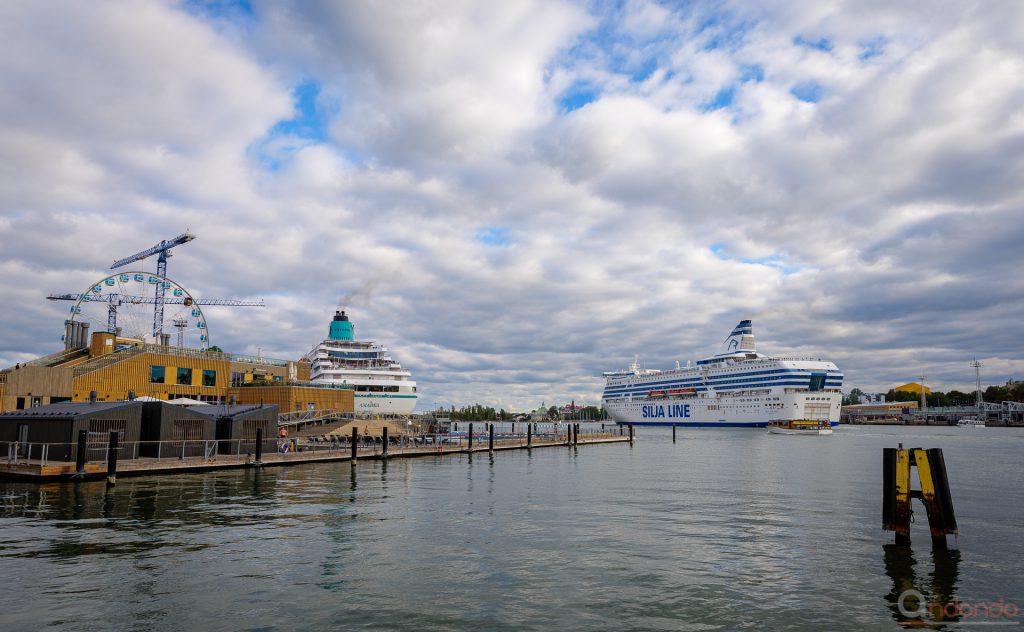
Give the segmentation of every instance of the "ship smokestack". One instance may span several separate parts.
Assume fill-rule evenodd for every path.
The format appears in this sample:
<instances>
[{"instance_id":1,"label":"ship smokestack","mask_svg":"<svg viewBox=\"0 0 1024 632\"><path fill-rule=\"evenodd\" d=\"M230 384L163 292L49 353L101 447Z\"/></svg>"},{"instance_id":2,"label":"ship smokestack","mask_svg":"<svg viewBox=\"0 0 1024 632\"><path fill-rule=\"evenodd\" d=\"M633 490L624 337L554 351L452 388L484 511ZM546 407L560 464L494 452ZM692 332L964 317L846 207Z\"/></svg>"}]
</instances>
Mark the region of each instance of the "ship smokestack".
<instances>
[{"instance_id":1,"label":"ship smokestack","mask_svg":"<svg viewBox=\"0 0 1024 632\"><path fill-rule=\"evenodd\" d=\"M354 327L343 310L337 310L330 326L329 333L329 338L333 340L344 340L349 341L354 339Z\"/></svg>"}]
</instances>

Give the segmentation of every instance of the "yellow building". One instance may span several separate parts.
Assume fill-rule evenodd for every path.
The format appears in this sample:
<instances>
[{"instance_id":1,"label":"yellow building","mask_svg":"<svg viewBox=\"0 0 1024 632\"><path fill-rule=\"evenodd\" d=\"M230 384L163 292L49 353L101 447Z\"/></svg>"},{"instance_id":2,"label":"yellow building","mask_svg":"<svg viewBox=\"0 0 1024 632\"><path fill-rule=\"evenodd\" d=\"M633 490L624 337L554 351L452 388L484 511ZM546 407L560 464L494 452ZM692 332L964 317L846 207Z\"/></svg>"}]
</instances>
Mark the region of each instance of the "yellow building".
<instances>
[{"instance_id":1,"label":"yellow building","mask_svg":"<svg viewBox=\"0 0 1024 632\"><path fill-rule=\"evenodd\" d=\"M896 386L893 390L897 391L908 392L920 395L922 386L918 383L908 383L897 387ZM932 390L925 385L924 390L926 394L931 394Z\"/></svg>"},{"instance_id":2,"label":"yellow building","mask_svg":"<svg viewBox=\"0 0 1024 632\"><path fill-rule=\"evenodd\" d=\"M17 368L0 371L0 411L21 409L65 401L88 401L92 396L98 401L115 401L144 396L165 400L185 397L213 403L227 402L233 395L237 403L257 403L278 404L282 413L311 409L354 412L354 398L351 390L325 387L309 383L310 367L308 362L285 361L142 343L136 340L123 339L106 332L94 332L88 347L70 349L35 360Z\"/></svg>"},{"instance_id":3,"label":"yellow building","mask_svg":"<svg viewBox=\"0 0 1024 632\"><path fill-rule=\"evenodd\" d=\"M349 413L354 411L354 391L350 389L293 385L289 386L255 385L233 387L229 389L229 397L234 397L237 404L278 404L280 414L310 410L324 411L329 410Z\"/></svg>"}]
</instances>

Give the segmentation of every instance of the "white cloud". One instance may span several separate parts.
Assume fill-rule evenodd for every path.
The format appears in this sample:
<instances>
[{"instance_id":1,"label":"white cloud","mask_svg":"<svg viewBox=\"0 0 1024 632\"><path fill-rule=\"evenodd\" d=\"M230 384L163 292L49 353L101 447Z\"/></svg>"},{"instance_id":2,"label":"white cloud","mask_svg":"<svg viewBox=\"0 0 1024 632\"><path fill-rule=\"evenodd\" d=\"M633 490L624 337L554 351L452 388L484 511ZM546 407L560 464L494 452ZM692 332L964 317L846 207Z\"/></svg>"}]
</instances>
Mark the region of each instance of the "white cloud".
<instances>
[{"instance_id":1,"label":"white cloud","mask_svg":"<svg viewBox=\"0 0 1024 632\"><path fill-rule=\"evenodd\" d=\"M200 296L267 297L266 311L210 310L211 332L221 347L294 359L321 337L338 297L371 283L374 289L351 306L359 334L386 342L420 382L425 404L486 402L520 409L569 399L597 401L601 371L621 367L637 352L653 367L711 352L735 319L750 314L765 349L833 357L847 373L849 386L882 390L923 369L937 387L970 384L969 359L981 357L992 381L1021 374L1024 355L1013 337L1024 296L1019 274L1024 205L1017 177L1024 167L1023 11L1017 3L900 5L853 3L726 3L713 10L633 1L620 7L557 2L393 4L257 3L243 23L155 2L125 5L5 4L0 19L0 290L10 299L0 309L0 366L54 350L64 308L41 300L47 291L76 291L104 275L110 261L190 228L200 236L171 259L171 276ZM791 91L799 84L819 86L817 103L800 101ZM316 98L303 104L298 86L315 86ZM576 89L585 92L571 108L561 101Z\"/></svg>"}]
</instances>

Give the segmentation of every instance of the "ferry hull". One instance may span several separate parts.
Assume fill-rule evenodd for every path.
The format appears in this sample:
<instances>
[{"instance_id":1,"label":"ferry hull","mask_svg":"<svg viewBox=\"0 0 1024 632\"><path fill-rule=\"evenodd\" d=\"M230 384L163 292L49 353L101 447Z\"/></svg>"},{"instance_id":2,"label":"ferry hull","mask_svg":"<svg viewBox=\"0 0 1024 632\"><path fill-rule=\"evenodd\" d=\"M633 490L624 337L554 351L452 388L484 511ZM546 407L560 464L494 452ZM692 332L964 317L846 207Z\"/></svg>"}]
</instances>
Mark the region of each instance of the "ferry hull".
<instances>
[{"instance_id":1,"label":"ferry hull","mask_svg":"<svg viewBox=\"0 0 1024 632\"><path fill-rule=\"evenodd\" d=\"M619 425L647 426L658 427L688 427L711 428L766 428L770 421L738 422L721 421L713 422L687 421L674 422L670 421L616 421L614 422ZM840 422L836 421L830 421L832 427L838 426Z\"/></svg>"}]
</instances>

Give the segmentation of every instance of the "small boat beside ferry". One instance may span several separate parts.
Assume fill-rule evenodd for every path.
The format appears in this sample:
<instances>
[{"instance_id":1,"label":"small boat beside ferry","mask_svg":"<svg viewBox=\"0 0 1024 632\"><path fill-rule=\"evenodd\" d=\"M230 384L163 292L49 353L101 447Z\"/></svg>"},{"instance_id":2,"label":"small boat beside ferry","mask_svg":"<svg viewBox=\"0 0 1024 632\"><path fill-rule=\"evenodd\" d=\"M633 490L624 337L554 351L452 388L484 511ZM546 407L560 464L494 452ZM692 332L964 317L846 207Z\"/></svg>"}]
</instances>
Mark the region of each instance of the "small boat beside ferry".
<instances>
[{"instance_id":1,"label":"small boat beside ferry","mask_svg":"<svg viewBox=\"0 0 1024 632\"><path fill-rule=\"evenodd\" d=\"M985 428L986 426L985 421L975 418L961 418L957 423L957 428Z\"/></svg>"},{"instance_id":2,"label":"small boat beside ferry","mask_svg":"<svg viewBox=\"0 0 1024 632\"><path fill-rule=\"evenodd\" d=\"M826 421L796 420L787 420L785 421L775 421L769 422L768 429L769 433L773 434L790 435L830 435L834 433L830 422Z\"/></svg>"}]
</instances>

